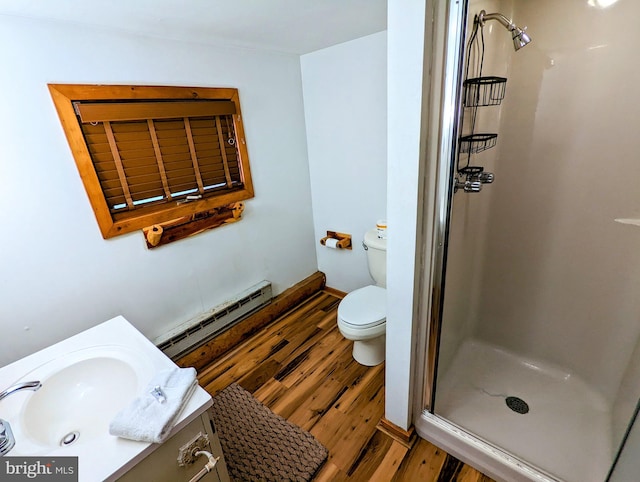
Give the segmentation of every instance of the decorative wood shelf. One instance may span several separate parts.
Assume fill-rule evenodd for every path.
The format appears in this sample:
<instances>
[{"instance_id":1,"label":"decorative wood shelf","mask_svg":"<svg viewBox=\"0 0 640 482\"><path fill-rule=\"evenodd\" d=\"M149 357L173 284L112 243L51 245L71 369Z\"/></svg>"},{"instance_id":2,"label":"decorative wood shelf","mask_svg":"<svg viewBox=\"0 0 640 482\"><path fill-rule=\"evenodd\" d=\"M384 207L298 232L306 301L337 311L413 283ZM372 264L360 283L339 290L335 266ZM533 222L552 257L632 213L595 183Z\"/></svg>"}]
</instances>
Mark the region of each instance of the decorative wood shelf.
<instances>
[{"instance_id":1,"label":"decorative wood shelf","mask_svg":"<svg viewBox=\"0 0 640 482\"><path fill-rule=\"evenodd\" d=\"M144 228L143 231L148 249L152 249L202 232L211 229L241 220L244 207L244 202L237 202L207 211L184 217L164 223L151 226Z\"/></svg>"}]
</instances>

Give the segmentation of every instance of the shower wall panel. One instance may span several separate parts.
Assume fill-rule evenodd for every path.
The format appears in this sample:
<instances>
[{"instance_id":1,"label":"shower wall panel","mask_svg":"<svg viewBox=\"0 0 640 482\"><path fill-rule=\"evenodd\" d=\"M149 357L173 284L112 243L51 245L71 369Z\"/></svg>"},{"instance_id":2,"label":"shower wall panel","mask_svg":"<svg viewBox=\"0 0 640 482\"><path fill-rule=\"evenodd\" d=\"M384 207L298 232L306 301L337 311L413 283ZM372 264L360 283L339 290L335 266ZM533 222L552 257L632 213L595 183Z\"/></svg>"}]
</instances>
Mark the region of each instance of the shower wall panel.
<instances>
[{"instance_id":1,"label":"shower wall panel","mask_svg":"<svg viewBox=\"0 0 640 482\"><path fill-rule=\"evenodd\" d=\"M502 108L495 164L496 181L470 202L487 203L487 213L472 215L486 227L468 226L465 238L471 238L474 232L485 233L480 274L472 276L476 288L466 289L477 302L473 307L475 336L530 358L541 359L568 368L599 389L611 404L619 393L620 383L640 333L640 228L614 222L616 218L640 218L640 191L636 183L640 173L637 150L640 72L635 43L629 41L629 33L635 31L640 9L639 3L620 1L604 9L598 0L559 2L555 0L515 0L512 15L527 23L533 42L519 52L500 53L508 56L507 93Z\"/></svg>"},{"instance_id":2,"label":"shower wall panel","mask_svg":"<svg viewBox=\"0 0 640 482\"><path fill-rule=\"evenodd\" d=\"M484 264L483 259L486 250L487 224L493 187L489 184L480 194L469 194L460 192L454 196L451 215L444 309L446 323L441 335L438 371L441 375L446 372L456 352L464 340L474 335L478 318ZM507 76L507 61L511 42L502 31L496 33L493 25L487 24L484 34L485 52L482 75ZM473 27L474 15L484 9L489 12L496 11L510 11L511 0L470 0L469 5L469 16L467 28L467 40ZM476 132L496 132L500 124L501 106L478 108L476 123ZM472 164L484 166L486 171L491 172L495 171L496 148L472 156ZM471 120L470 109L464 109L463 134L470 133ZM479 61L476 50L472 55L472 64L476 66ZM472 68L469 76L474 76Z\"/></svg>"}]
</instances>

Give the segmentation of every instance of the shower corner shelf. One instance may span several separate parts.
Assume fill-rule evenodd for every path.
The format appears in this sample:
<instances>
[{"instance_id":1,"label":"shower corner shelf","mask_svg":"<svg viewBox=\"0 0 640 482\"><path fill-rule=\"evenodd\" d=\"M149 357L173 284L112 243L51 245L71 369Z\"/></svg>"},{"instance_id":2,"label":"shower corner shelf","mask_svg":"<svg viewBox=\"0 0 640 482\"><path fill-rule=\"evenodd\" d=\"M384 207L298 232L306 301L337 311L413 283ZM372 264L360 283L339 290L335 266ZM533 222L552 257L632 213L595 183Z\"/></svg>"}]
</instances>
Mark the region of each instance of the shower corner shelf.
<instances>
[{"instance_id":1,"label":"shower corner shelf","mask_svg":"<svg viewBox=\"0 0 640 482\"><path fill-rule=\"evenodd\" d=\"M463 136L460 139L460 153L478 153L494 147L497 142L498 133L480 133Z\"/></svg>"},{"instance_id":2,"label":"shower corner shelf","mask_svg":"<svg viewBox=\"0 0 640 482\"><path fill-rule=\"evenodd\" d=\"M463 81L464 91L464 106L469 107L490 106L499 105L503 100L505 95L507 78L494 76L486 76L484 77L470 78Z\"/></svg>"}]
</instances>

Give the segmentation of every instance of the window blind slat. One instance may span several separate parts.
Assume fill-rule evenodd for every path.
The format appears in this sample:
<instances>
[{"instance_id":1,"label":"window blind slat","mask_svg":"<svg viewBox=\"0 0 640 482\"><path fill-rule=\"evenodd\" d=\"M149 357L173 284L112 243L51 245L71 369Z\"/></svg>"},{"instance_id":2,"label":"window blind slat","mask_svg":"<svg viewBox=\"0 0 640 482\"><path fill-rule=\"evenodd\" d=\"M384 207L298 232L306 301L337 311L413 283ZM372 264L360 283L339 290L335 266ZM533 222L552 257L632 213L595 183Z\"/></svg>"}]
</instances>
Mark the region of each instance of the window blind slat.
<instances>
[{"instance_id":1,"label":"window blind slat","mask_svg":"<svg viewBox=\"0 0 640 482\"><path fill-rule=\"evenodd\" d=\"M140 184L135 187L137 188L136 195L133 201L142 201L146 200L150 198L155 198L164 199L164 192L160 183L161 182L155 182L157 183Z\"/></svg>"},{"instance_id":2,"label":"window blind slat","mask_svg":"<svg viewBox=\"0 0 640 482\"><path fill-rule=\"evenodd\" d=\"M143 168L151 166L157 170L157 166L155 161L155 157L145 157L137 159L132 158L125 161L123 158L123 164L125 168ZM97 158L94 166L97 172L115 169L115 165L112 158L111 153L108 153L108 158L106 152L102 154L96 155Z\"/></svg>"},{"instance_id":3,"label":"window blind slat","mask_svg":"<svg viewBox=\"0 0 640 482\"><path fill-rule=\"evenodd\" d=\"M197 190L197 184L192 170L188 172L176 173L168 177L168 180L171 191L174 195L177 193L188 190Z\"/></svg>"},{"instance_id":4,"label":"window blind slat","mask_svg":"<svg viewBox=\"0 0 640 482\"><path fill-rule=\"evenodd\" d=\"M80 118L83 123L131 121L138 120L178 119L186 117L203 117L236 114L235 103L228 101L203 101L179 101L157 102L130 102L124 103L114 102L102 103L80 102L75 103Z\"/></svg>"},{"instance_id":5,"label":"window blind slat","mask_svg":"<svg viewBox=\"0 0 640 482\"><path fill-rule=\"evenodd\" d=\"M179 170L189 169L193 175L193 164L190 158L185 159L181 157L182 158L176 158L175 156L171 156L163 155L164 162L167 174L167 177L170 177L172 172ZM168 159L172 159L169 161Z\"/></svg>"},{"instance_id":6,"label":"window blind slat","mask_svg":"<svg viewBox=\"0 0 640 482\"><path fill-rule=\"evenodd\" d=\"M174 194L187 192L192 193L197 193L198 191L197 187L194 187L194 183L190 180L188 182L172 184L172 190Z\"/></svg>"},{"instance_id":7,"label":"window blind slat","mask_svg":"<svg viewBox=\"0 0 640 482\"><path fill-rule=\"evenodd\" d=\"M162 191L162 183L157 171L150 174L133 175L133 174L127 172L129 188L132 194L132 197L134 197L134 193L137 195L139 191L146 190L139 186L150 184L154 184L154 186L158 186Z\"/></svg>"},{"instance_id":8,"label":"window blind slat","mask_svg":"<svg viewBox=\"0 0 640 482\"><path fill-rule=\"evenodd\" d=\"M212 126L196 128L194 128L193 121L192 122L192 133L194 137L194 138L199 137L204 137L211 138L217 134L216 129Z\"/></svg>"},{"instance_id":9,"label":"window blind slat","mask_svg":"<svg viewBox=\"0 0 640 482\"><path fill-rule=\"evenodd\" d=\"M123 162L130 161L139 162L145 162L148 164L155 164L155 155L152 147L148 149L135 149L131 150L123 149L120 150L120 156Z\"/></svg>"},{"instance_id":10,"label":"window blind slat","mask_svg":"<svg viewBox=\"0 0 640 482\"><path fill-rule=\"evenodd\" d=\"M136 151L145 151L143 150L151 151L153 147L152 142L149 136L145 139L136 140L122 141L116 134L115 138L119 148L119 152Z\"/></svg>"},{"instance_id":11,"label":"window blind slat","mask_svg":"<svg viewBox=\"0 0 640 482\"><path fill-rule=\"evenodd\" d=\"M196 143L196 148L200 165L208 163L214 163L219 164L221 168L223 163L221 152L216 148L209 145L197 145Z\"/></svg>"},{"instance_id":12,"label":"window blind slat","mask_svg":"<svg viewBox=\"0 0 640 482\"><path fill-rule=\"evenodd\" d=\"M156 120L156 128L158 137L169 137L174 136L180 133L180 135L184 135L184 125L183 120L182 116L179 120Z\"/></svg>"},{"instance_id":13,"label":"window blind slat","mask_svg":"<svg viewBox=\"0 0 640 482\"><path fill-rule=\"evenodd\" d=\"M114 133L117 137L122 136L126 137L130 135L134 135L143 136L148 133L147 128L146 120L141 120L143 121L112 122L112 129Z\"/></svg>"},{"instance_id":14,"label":"window blind slat","mask_svg":"<svg viewBox=\"0 0 640 482\"><path fill-rule=\"evenodd\" d=\"M189 147L187 141L186 136L185 136L182 143L178 145L163 145L162 141L159 138L159 143L163 157L168 154L176 154L183 155L183 159L191 159Z\"/></svg>"},{"instance_id":15,"label":"window blind slat","mask_svg":"<svg viewBox=\"0 0 640 482\"><path fill-rule=\"evenodd\" d=\"M193 185L192 187L197 187L197 184L192 164L189 165L189 166L178 169L172 169L169 171L167 171L167 178L171 186L175 179L182 178L190 178Z\"/></svg>"},{"instance_id":16,"label":"window blind slat","mask_svg":"<svg viewBox=\"0 0 640 482\"><path fill-rule=\"evenodd\" d=\"M110 196L107 190L104 191L105 199L105 200L111 211L114 211L113 207L119 205L125 205L126 207L126 199L122 196Z\"/></svg>"},{"instance_id":17,"label":"window blind slat","mask_svg":"<svg viewBox=\"0 0 640 482\"><path fill-rule=\"evenodd\" d=\"M158 143L162 148L181 147L184 149L187 144L187 139L185 131L183 129L181 137L169 137L171 138L163 137L158 137Z\"/></svg>"},{"instance_id":18,"label":"window blind slat","mask_svg":"<svg viewBox=\"0 0 640 482\"><path fill-rule=\"evenodd\" d=\"M115 170L115 166L111 149L110 147L108 152L92 153L92 156L96 164L105 165L110 165Z\"/></svg>"}]
</instances>

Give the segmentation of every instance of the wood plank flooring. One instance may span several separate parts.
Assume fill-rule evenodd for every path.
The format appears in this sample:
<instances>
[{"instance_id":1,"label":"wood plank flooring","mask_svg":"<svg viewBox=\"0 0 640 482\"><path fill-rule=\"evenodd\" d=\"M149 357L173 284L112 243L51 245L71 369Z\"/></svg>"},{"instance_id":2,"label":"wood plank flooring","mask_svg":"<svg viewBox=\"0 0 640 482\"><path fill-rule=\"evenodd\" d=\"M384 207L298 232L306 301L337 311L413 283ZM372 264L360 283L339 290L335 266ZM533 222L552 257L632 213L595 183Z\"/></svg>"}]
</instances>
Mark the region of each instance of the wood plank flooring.
<instances>
[{"instance_id":1,"label":"wood plank flooring","mask_svg":"<svg viewBox=\"0 0 640 482\"><path fill-rule=\"evenodd\" d=\"M352 359L350 342L343 338L336 326L337 307L340 298L330 293L322 291L303 302L225 355L199 371L199 383L213 396L235 381L276 413L312 433L329 451L329 458L315 477L314 481L378 481L491 482L491 479L421 438L410 450L375 427L384 413L384 364L371 368L360 365Z\"/></svg>"}]
</instances>

